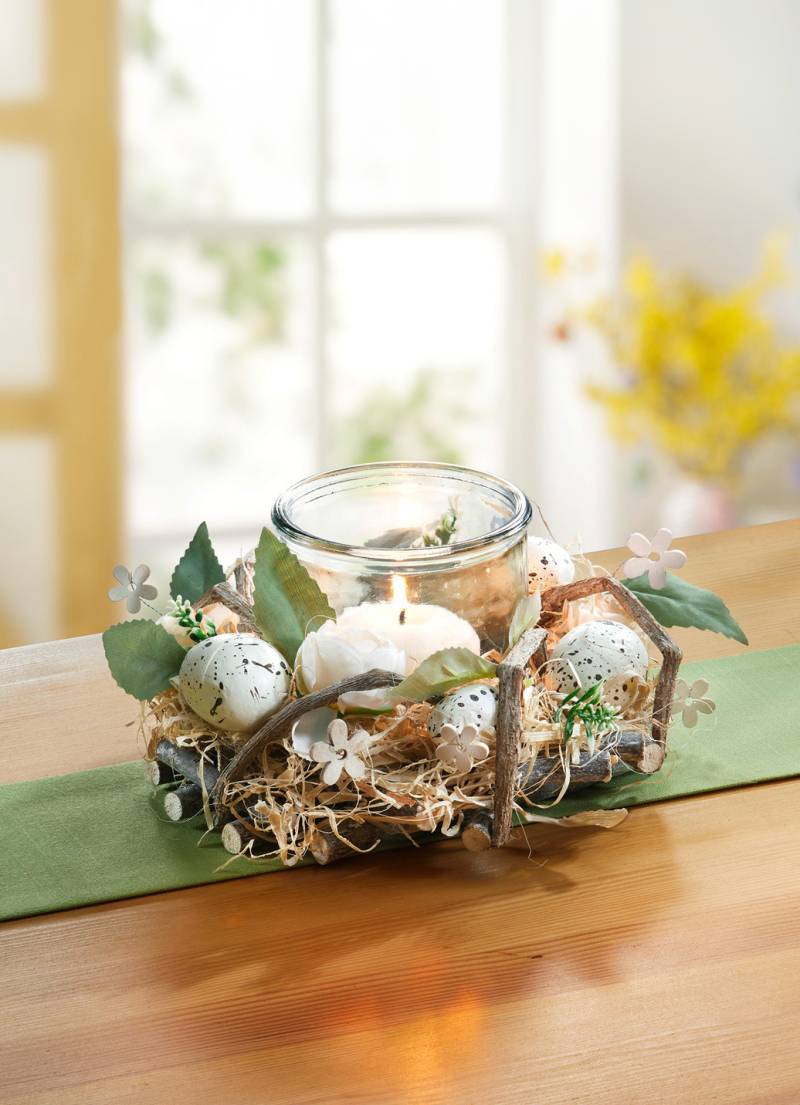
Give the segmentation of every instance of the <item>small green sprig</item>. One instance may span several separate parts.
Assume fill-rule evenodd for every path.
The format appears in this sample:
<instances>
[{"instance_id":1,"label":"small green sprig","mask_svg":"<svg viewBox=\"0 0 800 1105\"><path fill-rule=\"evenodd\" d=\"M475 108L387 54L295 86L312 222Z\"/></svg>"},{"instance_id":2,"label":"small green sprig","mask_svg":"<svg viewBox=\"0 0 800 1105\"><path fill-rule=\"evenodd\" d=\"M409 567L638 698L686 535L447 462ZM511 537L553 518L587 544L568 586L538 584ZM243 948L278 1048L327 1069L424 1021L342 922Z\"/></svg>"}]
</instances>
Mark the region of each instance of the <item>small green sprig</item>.
<instances>
[{"instance_id":1,"label":"small green sprig","mask_svg":"<svg viewBox=\"0 0 800 1105\"><path fill-rule=\"evenodd\" d=\"M457 514L455 508L451 505L448 509L441 517L438 524L432 533L424 533L422 536L424 547L441 546L449 544L454 534L457 521Z\"/></svg>"},{"instance_id":2,"label":"small green sprig","mask_svg":"<svg viewBox=\"0 0 800 1105\"><path fill-rule=\"evenodd\" d=\"M565 697L553 715L554 720L561 723L564 744L568 743L573 734L575 726L579 723L583 725L587 738L591 740L605 732L613 725L617 717L617 712L602 701L602 683L595 683L586 689L577 687Z\"/></svg>"},{"instance_id":3,"label":"small green sprig","mask_svg":"<svg viewBox=\"0 0 800 1105\"><path fill-rule=\"evenodd\" d=\"M204 615L202 611L195 611L189 601L178 595L174 602L174 608L170 615L175 617L182 628L186 629L190 639L196 643L217 635L217 628L215 622Z\"/></svg>"}]
</instances>

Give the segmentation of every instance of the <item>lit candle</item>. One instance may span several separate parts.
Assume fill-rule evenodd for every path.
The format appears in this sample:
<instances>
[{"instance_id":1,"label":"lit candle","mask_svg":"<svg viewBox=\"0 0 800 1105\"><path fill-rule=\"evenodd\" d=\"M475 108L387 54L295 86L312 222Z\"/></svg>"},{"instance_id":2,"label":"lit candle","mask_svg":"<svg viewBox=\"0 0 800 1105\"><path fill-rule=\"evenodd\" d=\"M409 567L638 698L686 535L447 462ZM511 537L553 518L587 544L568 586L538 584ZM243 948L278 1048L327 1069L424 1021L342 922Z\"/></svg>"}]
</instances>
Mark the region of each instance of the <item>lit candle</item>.
<instances>
[{"instance_id":1,"label":"lit candle","mask_svg":"<svg viewBox=\"0 0 800 1105\"><path fill-rule=\"evenodd\" d=\"M392 601L380 603L366 603L346 608L337 618L337 625L344 629L358 629L368 631L390 642L406 654L406 675L410 673L429 656L444 648L463 647L480 654L479 636L467 621L442 606L430 604L416 604L408 602L405 578L398 576L392 576Z\"/></svg>"}]
</instances>

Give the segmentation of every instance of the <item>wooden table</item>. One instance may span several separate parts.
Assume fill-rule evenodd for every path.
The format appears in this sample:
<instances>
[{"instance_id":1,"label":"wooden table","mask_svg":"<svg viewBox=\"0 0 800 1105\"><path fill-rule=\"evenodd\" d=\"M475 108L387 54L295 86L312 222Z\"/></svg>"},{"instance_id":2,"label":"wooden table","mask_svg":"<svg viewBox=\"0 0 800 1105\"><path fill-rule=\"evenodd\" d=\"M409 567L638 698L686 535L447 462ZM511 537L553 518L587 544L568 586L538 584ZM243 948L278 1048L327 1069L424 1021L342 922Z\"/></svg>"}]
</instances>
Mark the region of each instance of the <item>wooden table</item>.
<instances>
[{"instance_id":1,"label":"wooden table","mask_svg":"<svg viewBox=\"0 0 800 1105\"><path fill-rule=\"evenodd\" d=\"M0 1098L2 1102L161 1105L231 1102L372 1105L459 1103L637 1105L690 1102L700 1105L798 1105L800 1094L800 782L791 781L638 808L614 831L532 827L512 848L474 855L451 843L370 857L329 869L306 869L66 912L0 925ZM111 684L95 637L6 652L0 667L0 715L4 719L0 781L77 769L135 757L134 705ZM756 650L800 641L800 521L681 541L689 554L688 579L718 589L743 623ZM689 659L729 654L740 647L715 635L677 632ZM24 763L11 753L11 740L25 746ZM622 558L619 551L597 557L612 566Z\"/></svg>"}]
</instances>

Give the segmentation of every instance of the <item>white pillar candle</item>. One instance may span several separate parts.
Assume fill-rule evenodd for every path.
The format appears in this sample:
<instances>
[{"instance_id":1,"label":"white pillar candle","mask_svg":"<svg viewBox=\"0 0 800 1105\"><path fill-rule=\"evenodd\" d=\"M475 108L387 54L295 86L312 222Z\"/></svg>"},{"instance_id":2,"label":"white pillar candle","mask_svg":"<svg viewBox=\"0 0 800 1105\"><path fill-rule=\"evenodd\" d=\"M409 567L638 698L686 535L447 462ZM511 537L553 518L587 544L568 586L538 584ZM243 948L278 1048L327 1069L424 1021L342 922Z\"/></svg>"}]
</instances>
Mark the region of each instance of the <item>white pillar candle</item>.
<instances>
[{"instance_id":1,"label":"white pillar candle","mask_svg":"<svg viewBox=\"0 0 800 1105\"><path fill-rule=\"evenodd\" d=\"M480 640L474 628L465 620L442 606L430 604L415 604L407 602L405 580L396 576L392 578L393 601L380 603L365 603L347 608L338 616L337 625L343 628L366 630L392 643L406 654L406 674L411 674L429 655L446 648L463 647L480 654Z\"/></svg>"}]
</instances>

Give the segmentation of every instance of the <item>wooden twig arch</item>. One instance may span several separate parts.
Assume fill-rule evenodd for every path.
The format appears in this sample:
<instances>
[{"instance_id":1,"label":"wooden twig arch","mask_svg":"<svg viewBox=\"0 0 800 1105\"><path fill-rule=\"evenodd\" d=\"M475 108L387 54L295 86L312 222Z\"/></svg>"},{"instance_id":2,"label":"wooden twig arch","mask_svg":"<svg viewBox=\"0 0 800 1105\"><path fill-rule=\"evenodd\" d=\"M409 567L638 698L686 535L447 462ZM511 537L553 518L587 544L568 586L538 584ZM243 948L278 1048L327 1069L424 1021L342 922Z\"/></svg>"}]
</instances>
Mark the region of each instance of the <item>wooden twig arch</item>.
<instances>
[{"instance_id":1,"label":"wooden twig arch","mask_svg":"<svg viewBox=\"0 0 800 1105\"><path fill-rule=\"evenodd\" d=\"M496 769L493 824L491 834L492 847L502 846L510 835L519 761L519 747L522 731L522 687L526 669L532 661L540 667L547 629L561 618L565 603L601 593L610 593L630 617L638 624L660 652L663 660L656 685L652 717L651 739L660 747L663 758L677 674L682 657L682 651L630 590L611 577L594 577L549 589L542 596L542 613L539 628L527 631L499 667L499 695L496 732Z\"/></svg>"}]
</instances>

